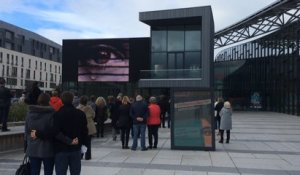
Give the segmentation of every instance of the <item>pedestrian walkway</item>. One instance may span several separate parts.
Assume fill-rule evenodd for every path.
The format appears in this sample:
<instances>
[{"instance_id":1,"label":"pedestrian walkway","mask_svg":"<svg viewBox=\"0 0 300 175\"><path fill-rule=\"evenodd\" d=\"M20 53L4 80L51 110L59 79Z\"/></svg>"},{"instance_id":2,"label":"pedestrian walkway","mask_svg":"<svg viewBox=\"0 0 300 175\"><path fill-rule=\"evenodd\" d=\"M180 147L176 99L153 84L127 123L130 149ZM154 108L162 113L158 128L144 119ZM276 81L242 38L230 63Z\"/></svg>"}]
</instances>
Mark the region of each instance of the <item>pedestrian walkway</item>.
<instances>
[{"instance_id":1,"label":"pedestrian walkway","mask_svg":"<svg viewBox=\"0 0 300 175\"><path fill-rule=\"evenodd\" d=\"M236 175L240 174L245 175L259 175L263 174L274 175L300 175L300 117L292 116L284 114L265 112L235 112L233 116L233 123L232 138L230 144L221 144L216 141L216 151L194 151L170 150L170 130L166 128L160 128L159 135L159 144L157 150L140 151L122 150L120 140L113 141L110 135L104 138L95 138L92 143L92 160L86 161L82 160L82 175ZM7 153L0 153L0 175L13 175L20 162L23 157L23 152L20 150Z\"/></svg>"}]
</instances>

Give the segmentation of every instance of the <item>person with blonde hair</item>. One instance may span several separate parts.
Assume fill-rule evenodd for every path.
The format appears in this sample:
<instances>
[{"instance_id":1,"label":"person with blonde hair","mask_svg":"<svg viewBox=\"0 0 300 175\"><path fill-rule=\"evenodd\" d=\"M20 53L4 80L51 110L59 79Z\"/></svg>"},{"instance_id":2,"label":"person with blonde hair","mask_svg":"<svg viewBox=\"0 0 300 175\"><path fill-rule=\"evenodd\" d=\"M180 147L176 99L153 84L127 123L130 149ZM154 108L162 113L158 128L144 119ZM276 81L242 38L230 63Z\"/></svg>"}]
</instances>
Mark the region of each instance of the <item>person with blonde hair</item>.
<instances>
[{"instance_id":1,"label":"person with blonde hair","mask_svg":"<svg viewBox=\"0 0 300 175\"><path fill-rule=\"evenodd\" d=\"M224 137L224 131L225 129L227 134L226 143L229 143L230 137L230 131L232 128L232 110L231 105L229 101L225 101L227 102L224 102L224 106L220 112L221 121L220 124L220 132L221 138L219 142L219 143L223 143Z\"/></svg>"},{"instance_id":2,"label":"person with blonde hair","mask_svg":"<svg viewBox=\"0 0 300 175\"><path fill-rule=\"evenodd\" d=\"M120 127L121 133L122 149L129 149L128 144L129 140L129 136L132 123L132 121L130 115L130 105L131 107L130 101L128 96L124 96L121 101L122 103L119 108L119 116L118 120L116 124L119 129Z\"/></svg>"},{"instance_id":3,"label":"person with blonde hair","mask_svg":"<svg viewBox=\"0 0 300 175\"><path fill-rule=\"evenodd\" d=\"M99 139L99 136L104 137L104 123L107 119L107 104L105 99L101 96L97 98L95 103L96 105L95 116L95 120L97 124L96 126L97 130L97 136Z\"/></svg>"},{"instance_id":4,"label":"person with blonde hair","mask_svg":"<svg viewBox=\"0 0 300 175\"><path fill-rule=\"evenodd\" d=\"M96 128L94 123L95 113L95 112L90 105L86 104L88 103L88 97L86 96L81 96L80 98L80 102L76 109L78 109L84 112L86 117L87 122L88 134L87 141L87 145L85 145L87 148L87 150L85 154L85 160L90 160L91 158L91 144L92 136L97 133Z\"/></svg>"}]
</instances>

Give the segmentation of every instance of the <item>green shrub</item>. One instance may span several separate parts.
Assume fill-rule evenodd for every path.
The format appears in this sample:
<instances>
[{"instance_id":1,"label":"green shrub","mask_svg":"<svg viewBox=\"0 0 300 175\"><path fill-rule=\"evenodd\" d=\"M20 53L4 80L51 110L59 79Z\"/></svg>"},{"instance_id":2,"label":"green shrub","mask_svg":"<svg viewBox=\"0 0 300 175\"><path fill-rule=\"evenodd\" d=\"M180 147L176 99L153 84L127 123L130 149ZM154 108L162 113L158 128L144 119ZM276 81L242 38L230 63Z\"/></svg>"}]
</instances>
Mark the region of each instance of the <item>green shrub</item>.
<instances>
[{"instance_id":1,"label":"green shrub","mask_svg":"<svg viewBox=\"0 0 300 175\"><path fill-rule=\"evenodd\" d=\"M25 119L27 112L27 105L24 103L13 103L10 108L9 114L8 117L8 121L10 122L25 121Z\"/></svg>"}]
</instances>

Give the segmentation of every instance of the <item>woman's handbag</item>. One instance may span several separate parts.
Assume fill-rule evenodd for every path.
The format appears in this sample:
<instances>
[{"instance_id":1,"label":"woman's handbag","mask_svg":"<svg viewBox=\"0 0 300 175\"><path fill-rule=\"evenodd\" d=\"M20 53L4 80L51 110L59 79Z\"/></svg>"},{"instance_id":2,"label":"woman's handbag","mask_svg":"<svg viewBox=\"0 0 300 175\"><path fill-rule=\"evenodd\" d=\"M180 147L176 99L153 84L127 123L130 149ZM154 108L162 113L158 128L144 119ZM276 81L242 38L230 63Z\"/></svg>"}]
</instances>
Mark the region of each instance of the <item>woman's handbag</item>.
<instances>
[{"instance_id":1,"label":"woman's handbag","mask_svg":"<svg viewBox=\"0 0 300 175\"><path fill-rule=\"evenodd\" d=\"M15 174L16 175L30 175L30 162L28 156L25 154L22 164L20 165Z\"/></svg>"}]
</instances>

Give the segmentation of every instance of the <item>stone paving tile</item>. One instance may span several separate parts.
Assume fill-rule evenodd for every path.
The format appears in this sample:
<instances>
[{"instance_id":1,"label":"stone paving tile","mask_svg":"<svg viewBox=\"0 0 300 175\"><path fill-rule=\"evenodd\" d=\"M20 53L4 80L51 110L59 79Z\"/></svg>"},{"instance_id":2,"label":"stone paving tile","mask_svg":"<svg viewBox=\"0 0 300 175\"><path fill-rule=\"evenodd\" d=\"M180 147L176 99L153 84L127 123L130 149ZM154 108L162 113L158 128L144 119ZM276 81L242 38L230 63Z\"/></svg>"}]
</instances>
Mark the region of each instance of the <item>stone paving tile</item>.
<instances>
[{"instance_id":1,"label":"stone paving tile","mask_svg":"<svg viewBox=\"0 0 300 175\"><path fill-rule=\"evenodd\" d=\"M195 172L196 171L175 171L175 174L173 175L207 175L207 172L203 172L199 171Z\"/></svg>"},{"instance_id":2,"label":"stone paving tile","mask_svg":"<svg viewBox=\"0 0 300 175\"><path fill-rule=\"evenodd\" d=\"M216 151L200 151L170 150L170 129L164 128L159 128L159 136L158 149L154 150L142 151L121 150L121 140L113 141L109 132L105 138L94 138L92 141L92 160L86 161L82 160L82 175L92 175L96 174L107 175L149 175L170 175L238 175L258 175L262 174L267 175L300 175L300 118L284 114L264 112L235 112L233 116L233 127L231 140L230 144L221 144L217 143L219 137L216 135ZM15 169L19 166L24 154L22 150L8 153L0 153L0 175L14 175ZM131 139L129 145L131 145Z\"/></svg>"},{"instance_id":3,"label":"stone paving tile","mask_svg":"<svg viewBox=\"0 0 300 175\"><path fill-rule=\"evenodd\" d=\"M143 174L144 175L174 175L175 173L175 171L171 170L154 170L146 169Z\"/></svg>"}]
</instances>

